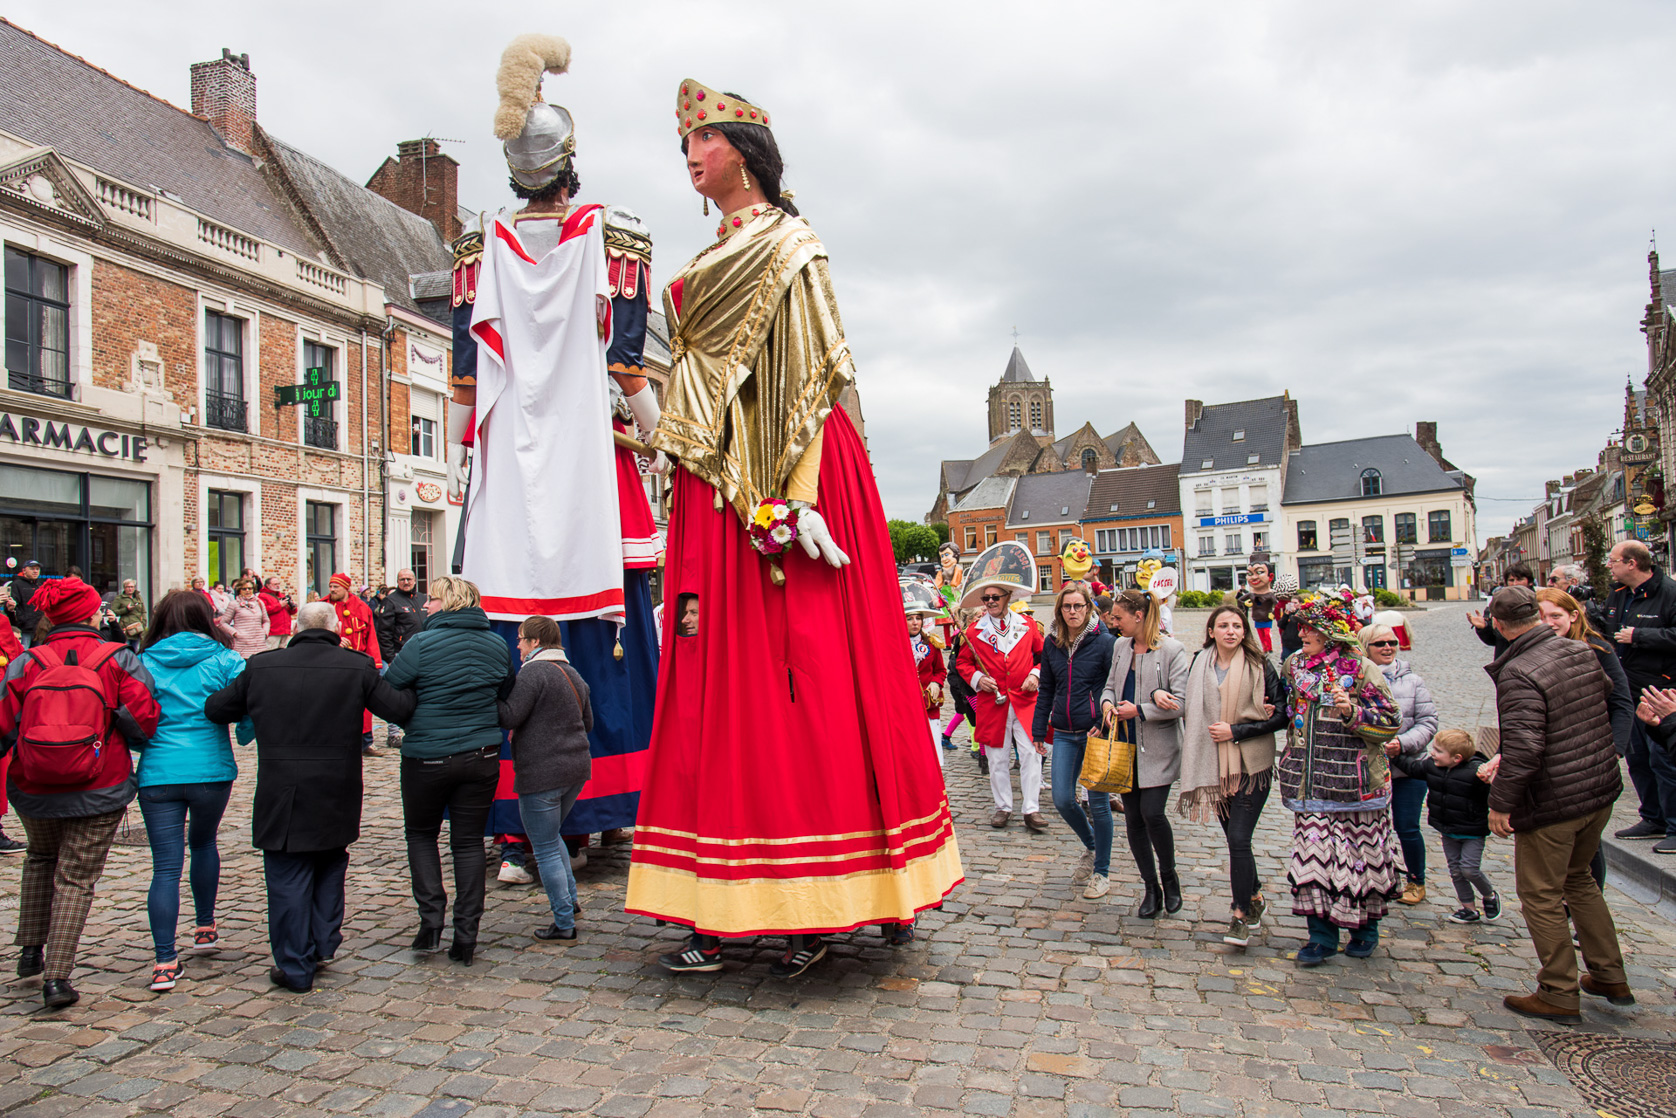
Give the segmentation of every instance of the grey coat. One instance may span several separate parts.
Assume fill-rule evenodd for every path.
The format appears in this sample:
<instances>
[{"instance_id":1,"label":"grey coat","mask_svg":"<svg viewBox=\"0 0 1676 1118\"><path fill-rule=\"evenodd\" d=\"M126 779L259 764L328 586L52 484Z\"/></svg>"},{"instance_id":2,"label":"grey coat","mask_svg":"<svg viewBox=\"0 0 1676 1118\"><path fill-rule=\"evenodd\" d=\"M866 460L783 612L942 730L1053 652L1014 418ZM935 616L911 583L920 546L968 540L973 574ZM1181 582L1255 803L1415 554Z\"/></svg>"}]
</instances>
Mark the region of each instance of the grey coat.
<instances>
[{"instance_id":1,"label":"grey coat","mask_svg":"<svg viewBox=\"0 0 1676 1118\"><path fill-rule=\"evenodd\" d=\"M1421 677L1414 673L1406 661L1397 659L1382 669L1400 714L1399 730L1396 738L1402 755L1413 758L1426 757L1428 747L1439 726L1436 706ZM1393 778L1408 779L1408 775L1393 765Z\"/></svg>"},{"instance_id":2,"label":"grey coat","mask_svg":"<svg viewBox=\"0 0 1676 1118\"><path fill-rule=\"evenodd\" d=\"M498 702L500 725L513 731L510 744L514 773L514 792L528 795L582 784L592 776L588 734L593 724L588 685L574 668L559 655L543 648L522 665L508 699Z\"/></svg>"},{"instance_id":3,"label":"grey coat","mask_svg":"<svg viewBox=\"0 0 1676 1118\"><path fill-rule=\"evenodd\" d=\"M1136 665L1136 704L1141 714L1137 722L1137 788L1169 786L1179 778L1181 765L1180 720L1184 714L1186 685L1192 658L1179 641L1161 635L1158 647L1142 653ZM1133 642L1131 638L1119 638L1113 650L1111 667L1101 701L1115 704L1121 701L1124 682L1131 666ZM1176 710L1165 710L1151 701L1155 690L1166 690L1177 700Z\"/></svg>"}]
</instances>

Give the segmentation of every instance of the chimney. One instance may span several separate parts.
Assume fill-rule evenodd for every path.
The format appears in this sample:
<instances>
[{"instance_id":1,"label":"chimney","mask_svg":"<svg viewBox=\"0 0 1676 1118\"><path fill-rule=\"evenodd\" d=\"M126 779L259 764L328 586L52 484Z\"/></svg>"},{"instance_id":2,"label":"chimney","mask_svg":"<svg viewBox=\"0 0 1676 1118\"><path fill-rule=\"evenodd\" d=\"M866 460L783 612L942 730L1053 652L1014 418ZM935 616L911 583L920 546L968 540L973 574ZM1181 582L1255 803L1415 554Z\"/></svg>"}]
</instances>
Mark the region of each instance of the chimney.
<instances>
[{"instance_id":1,"label":"chimney","mask_svg":"<svg viewBox=\"0 0 1676 1118\"><path fill-rule=\"evenodd\" d=\"M387 158L367 183L368 188L407 210L430 221L445 242L452 242L463 230L458 218L457 193L458 163L442 152L436 140L428 138L399 142L396 158Z\"/></svg>"},{"instance_id":2,"label":"chimney","mask_svg":"<svg viewBox=\"0 0 1676 1118\"><path fill-rule=\"evenodd\" d=\"M1185 405L1185 421L1186 429L1190 431L1194 429L1202 415L1204 408L1203 402L1195 399L1187 399Z\"/></svg>"},{"instance_id":3,"label":"chimney","mask_svg":"<svg viewBox=\"0 0 1676 1118\"><path fill-rule=\"evenodd\" d=\"M1433 421L1420 421L1416 423L1415 439L1419 446L1441 466L1448 467L1444 465L1440 445L1437 438L1437 423Z\"/></svg>"},{"instance_id":4,"label":"chimney","mask_svg":"<svg viewBox=\"0 0 1676 1118\"><path fill-rule=\"evenodd\" d=\"M1288 452L1299 450L1302 446L1301 435L1301 424L1299 418L1297 401L1291 397L1288 389L1283 394L1287 420L1287 441L1286 448Z\"/></svg>"},{"instance_id":5,"label":"chimney","mask_svg":"<svg viewBox=\"0 0 1676 1118\"><path fill-rule=\"evenodd\" d=\"M207 119L228 146L248 154L253 154L253 134L256 121L256 81L250 70L248 53L235 56L228 48L223 48L222 59L191 65L192 113Z\"/></svg>"}]
</instances>

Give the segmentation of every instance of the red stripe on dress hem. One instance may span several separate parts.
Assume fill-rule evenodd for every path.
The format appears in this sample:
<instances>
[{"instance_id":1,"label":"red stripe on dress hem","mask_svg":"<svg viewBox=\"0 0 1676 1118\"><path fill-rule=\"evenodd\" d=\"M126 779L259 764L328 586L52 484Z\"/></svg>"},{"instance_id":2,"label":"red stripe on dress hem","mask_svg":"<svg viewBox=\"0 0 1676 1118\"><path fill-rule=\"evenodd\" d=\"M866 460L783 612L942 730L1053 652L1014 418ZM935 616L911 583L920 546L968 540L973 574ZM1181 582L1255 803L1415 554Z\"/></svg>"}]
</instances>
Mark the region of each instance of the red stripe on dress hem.
<instances>
[{"instance_id":1,"label":"red stripe on dress hem","mask_svg":"<svg viewBox=\"0 0 1676 1118\"><path fill-rule=\"evenodd\" d=\"M811 934L840 934L881 922L884 918L875 918L841 926L802 928L765 927L749 930L721 932L694 928L706 935L717 935L723 938L743 938L766 935ZM638 915L660 920L681 927L693 928L690 917L674 915L649 909L625 908L625 913L632 915ZM938 900L917 906L914 910L915 916L925 911L939 907L964 881L963 876L954 881Z\"/></svg>"}]
</instances>

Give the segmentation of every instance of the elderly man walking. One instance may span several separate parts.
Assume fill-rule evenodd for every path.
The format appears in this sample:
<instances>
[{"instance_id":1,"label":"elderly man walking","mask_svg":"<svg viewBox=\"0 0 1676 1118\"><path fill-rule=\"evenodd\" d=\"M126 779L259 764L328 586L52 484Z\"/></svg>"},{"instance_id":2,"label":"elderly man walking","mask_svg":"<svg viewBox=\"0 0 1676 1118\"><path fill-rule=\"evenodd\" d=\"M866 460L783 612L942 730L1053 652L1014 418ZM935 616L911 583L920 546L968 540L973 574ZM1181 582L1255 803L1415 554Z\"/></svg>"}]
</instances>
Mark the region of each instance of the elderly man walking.
<instances>
[{"instance_id":1,"label":"elderly man walking","mask_svg":"<svg viewBox=\"0 0 1676 1118\"><path fill-rule=\"evenodd\" d=\"M1581 1023L1579 990L1621 1005L1633 1004L1612 916L1589 868L1622 785L1606 701L1612 686L1586 642L1562 639L1539 620L1534 592L1527 587L1506 587L1496 594L1486 611L1498 634L1509 643L1505 652L1484 668L1495 683L1501 750L1489 801L1491 830L1500 837L1514 836L1517 889L1526 923L1540 963L1537 993L1504 997L1505 1007L1526 1017L1571 1024ZM1589 969L1580 979L1567 916L1567 907Z\"/></svg>"},{"instance_id":2,"label":"elderly man walking","mask_svg":"<svg viewBox=\"0 0 1676 1118\"><path fill-rule=\"evenodd\" d=\"M414 713L415 695L388 687L369 656L340 646L336 612L330 602L315 602L300 607L291 644L253 657L235 681L206 699L205 716L218 723L234 723L248 717L254 725L257 744L257 782L252 805L252 844L264 851L270 941L275 963L269 975L273 984L298 993L311 990L317 966L330 960L341 942L348 846L359 838L362 806L361 724L366 709L392 721L405 721Z\"/></svg>"}]
</instances>

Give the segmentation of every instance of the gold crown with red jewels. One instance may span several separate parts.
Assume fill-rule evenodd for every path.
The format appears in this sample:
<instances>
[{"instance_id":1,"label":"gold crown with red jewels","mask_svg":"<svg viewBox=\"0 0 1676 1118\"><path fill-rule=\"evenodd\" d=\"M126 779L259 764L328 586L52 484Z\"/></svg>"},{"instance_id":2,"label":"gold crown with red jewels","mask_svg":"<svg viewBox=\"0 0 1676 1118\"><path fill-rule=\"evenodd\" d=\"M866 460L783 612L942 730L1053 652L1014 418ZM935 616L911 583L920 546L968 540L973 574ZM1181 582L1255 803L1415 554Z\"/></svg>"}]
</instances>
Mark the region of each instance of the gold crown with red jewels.
<instances>
[{"instance_id":1,"label":"gold crown with red jewels","mask_svg":"<svg viewBox=\"0 0 1676 1118\"><path fill-rule=\"evenodd\" d=\"M687 78L681 82L677 98L678 133L683 139L696 128L723 123L750 123L770 127L769 115L766 110Z\"/></svg>"}]
</instances>

